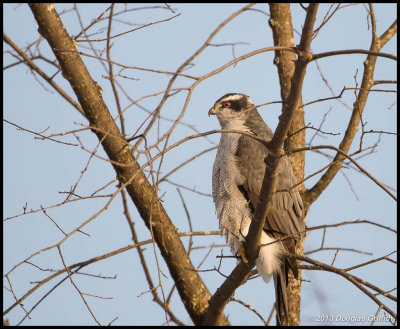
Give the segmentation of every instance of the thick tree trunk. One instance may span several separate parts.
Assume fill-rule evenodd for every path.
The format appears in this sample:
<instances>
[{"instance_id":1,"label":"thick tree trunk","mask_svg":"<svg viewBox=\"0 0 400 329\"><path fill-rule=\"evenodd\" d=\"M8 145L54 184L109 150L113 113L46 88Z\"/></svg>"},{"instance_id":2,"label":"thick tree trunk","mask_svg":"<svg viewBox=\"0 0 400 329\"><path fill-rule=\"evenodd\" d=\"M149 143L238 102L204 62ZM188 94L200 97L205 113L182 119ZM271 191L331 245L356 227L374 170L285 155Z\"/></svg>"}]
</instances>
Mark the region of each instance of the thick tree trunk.
<instances>
[{"instance_id":1,"label":"thick tree trunk","mask_svg":"<svg viewBox=\"0 0 400 329\"><path fill-rule=\"evenodd\" d=\"M102 98L100 88L91 77L77 51L76 42L70 38L55 9L53 4L30 3L29 5L39 26L39 33L47 40L57 59L62 70L63 77L68 80L78 99L92 130L97 136L113 165L121 184L125 184L128 192L146 225L151 232L174 280L182 301L194 324L200 324L204 315L208 308L208 301L212 296L198 274L195 270L176 230L160 201L156 192L148 181L140 166L132 154L129 145L121 134ZM222 316L222 324L228 324L226 317Z\"/></svg>"},{"instance_id":2,"label":"thick tree trunk","mask_svg":"<svg viewBox=\"0 0 400 329\"><path fill-rule=\"evenodd\" d=\"M271 15L269 21L273 34L274 46L286 46L295 47L292 22L291 17L290 4L286 3L271 3L269 6ZM275 56L274 63L277 67L280 81L282 102L285 102L290 91L291 85L291 79L293 75L295 67L296 54L288 51L276 51ZM300 325L301 276L301 271L299 268L299 280L289 278L288 292L289 314L289 325ZM305 152L298 152L289 156L297 181L302 181L304 178ZM284 149L289 150L304 147L305 143L305 130L302 131L287 139L284 144ZM304 127L304 112L303 108L298 108L295 112L290 125L288 134L289 136ZM303 240L296 244L296 253L303 255ZM304 191L304 183L298 187L301 193Z\"/></svg>"}]
</instances>

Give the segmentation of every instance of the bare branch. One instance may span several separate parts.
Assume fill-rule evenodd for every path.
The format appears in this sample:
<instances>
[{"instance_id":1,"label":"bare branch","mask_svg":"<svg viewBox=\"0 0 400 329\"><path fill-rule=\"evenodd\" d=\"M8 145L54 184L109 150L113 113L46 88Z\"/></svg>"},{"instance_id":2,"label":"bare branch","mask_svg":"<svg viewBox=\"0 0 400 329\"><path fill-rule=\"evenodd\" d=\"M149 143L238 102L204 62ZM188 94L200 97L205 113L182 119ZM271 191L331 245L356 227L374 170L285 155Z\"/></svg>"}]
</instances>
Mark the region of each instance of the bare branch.
<instances>
[{"instance_id":1,"label":"bare branch","mask_svg":"<svg viewBox=\"0 0 400 329\"><path fill-rule=\"evenodd\" d=\"M390 38L385 39L373 39L369 50L367 58L364 62L364 73L360 91L354 104L353 111L345 134L339 148L341 152L337 152L334 162L339 161L329 168L317 183L309 190L304 195L304 200L307 208L311 205L326 188L337 174L341 167L342 163L340 160L344 159L344 154L347 154L353 141L355 135L362 116L363 112L369 93L369 91L373 85L373 76L377 59L377 54L384 45ZM393 36L393 32L395 29L392 25L384 34ZM318 58L317 55L312 58ZM377 184L382 188L381 184ZM389 192L393 198L395 197ZM397 22L396 24L396 31L397 29Z\"/></svg>"},{"instance_id":2,"label":"bare branch","mask_svg":"<svg viewBox=\"0 0 400 329\"><path fill-rule=\"evenodd\" d=\"M382 306L394 319L396 319L396 315L394 311L393 311L379 300L376 296L366 289L364 286L365 285L372 289L377 288L364 280L362 280L348 273L344 270L336 268L318 261L312 259L305 256L294 254L289 254L288 252L287 256L307 262L316 266L314 267L302 266L303 269L310 270L322 270L332 272L338 274L351 282L359 289L365 294L373 300L378 306Z\"/></svg>"},{"instance_id":3,"label":"bare branch","mask_svg":"<svg viewBox=\"0 0 400 329\"><path fill-rule=\"evenodd\" d=\"M265 220L265 216L270 206L270 197L273 191L276 176L274 174L279 158L272 155L279 154L288 130L290 121L294 111L297 107L299 102L302 88L302 84L305 74L312 35L313 26L317 12L318 4L310 4L305 21L299 48L300 53L292 80L296 82L291 84L292 87L289 94L280 119L278 126L270 143L271 152L269 152L266 162L266 169L258 203L254 213L254 218L251 222L245 245L245 256L250 261L246 264L242 262L236 267L229 277L221 286L214 295L209 302L209 307L204 324L216 324L221 323L220 318L224 308L230 298L237 287L245 282L251 270L254 266L260 248L259 243L261 237L261 233Z\"/></svg>"},{"instance_id":4,"label":"bare branch","mask_svg":"<svg viewBox=\"0 0 400 329\"><path fill-rule=\"evenodd\" d=\"M105 41L109 42L109 40L129 33L134 32L140 29L145 28L149 26L164 22L169 21L181 15L180 13L178 14L173 16L169 18L162 20L146 24L137 28L117 34L117 35L107 37L107 38L92 40L76 40L76 38L75 37L76 42L100 42ZM112 15L113 14L110 14L110 20Z\"/></svg>"},{"instance_id":5,"label":"bare branch","mask_svg":"<svg viewBox=\"0 0 400 329\"><path fill-rule=\"evenodd\" d=\"M350 49L346 50L340 50L330 51L322 53L317 54L313 54L312 57L311 61L327 57L341 55L357 54L361 54L374 55L375 56L388 58L397 61L397 56L391 54L379 52L379 51L366 50L362 49Z\"/></svg>"},{"instance_id":6,"label":"bare branch","mask_svg":"<svg viewBox=\"0 0 400 329\"><path fill-rule=\"evenodd\" d=\"M206 309L210 293L197 273L186 269L193 266L177 233L163 206L160 202L154 190L146 178L143 172L139 171L139 166L123 139L101 96L100 89L91 77L78 54L74 53L76 45L68 35L54 8L54 5L44 4L30 4L31 9L40 27L39 30L49 43L63 70L63 75L67 78L75 92L92 126L100 128L104 133L96 130L95 132L110 160L123 164L129 164L129 166L113 166L121 182L126 183L127 189L147 227L152 229L158 246L176 283L182 298L186 300L185 306L194 323L198 323ZM160 224L153 227L150 221ZM114 139L113 135L119 137Z\"/></svg>"},{"instance_id":7,"label":"bare branch","mask_svg":"<svg viewBox=\"0 0 400 329\"><path fill-rule=\"evenodd\" d=\"M19 49L17 45L9 39L7 35L3 32L3 37L4 41L8 44L23 58L25 63L33 70L35 71L55 89L61 96L65 99L83 115L84 115L84 113L80 105L68 95L49 77L37 66L36 66L30 58L20 49Z\"/></svg>"}]
</instances>

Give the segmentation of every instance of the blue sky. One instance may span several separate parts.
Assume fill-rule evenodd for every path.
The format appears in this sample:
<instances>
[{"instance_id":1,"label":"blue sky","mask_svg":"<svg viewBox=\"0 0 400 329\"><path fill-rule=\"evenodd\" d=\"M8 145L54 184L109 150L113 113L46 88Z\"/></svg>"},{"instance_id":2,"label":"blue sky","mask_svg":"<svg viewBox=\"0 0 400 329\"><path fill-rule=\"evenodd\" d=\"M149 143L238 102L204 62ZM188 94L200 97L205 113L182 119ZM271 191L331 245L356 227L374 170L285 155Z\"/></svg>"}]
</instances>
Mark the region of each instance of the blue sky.
<instances>
[{"instance_id":1,"label":"blue sky","mask_svg":"<svg viewBox=\"0 0 400 329\"><path fill-rule=\"evenodd\" d=\"M3 122L3 184L4 219L19 214L27 202L27 209L38 209L62 202L70 188L77 182L91 155L80 147L40 140ZM201 46L220 22L245 5L237 4L170 4L179 16L167 22L156 24L114 39L111 51L113 60L124 65L174 71ZM165 323L165 315L161 307L153 303L143 273L136 250L131 250L85 268L83 272L117 278L101 279L79 274L74 279L83 292L113 299L86 298L96 317L103 325L117 318L113 325L144 325ZM246 93L257 104L279 100L280 92L273 52L267 52L247 59L202 82L195 88L184 117L169 140L169 146L187 136L219 128L216 118L206 114L218 97L230 92ZM3 118L35 132L59 133L81 128L88 122L39 77L33 77L27 66L17 65L3 72ZM308 227L361 219L370 220L396 229L396 202L364 175L352 169L344 169L310 209L307 219ZM342 325L351 324L342 320L349 316L367 317L376 313L377 305L345 279L334 274L316 271L303 271L302 324L321 324L312 320L319 315L334 315ZM65 261L69 265L124 247L132 242L129 228L123 214L121 198L117 197L107 210L82 229L88 235L76 233L62 245ZM42 212L6 220L3 224L3 272L7 273L12 267L32 254L61 240L64 235ZM326 230L325 246L362 250L364 254L340 251L335 260L336 267L349 267L396 251L396 237L393 233L365 223ZM369 49L371 38L365 6L361 4L340 9L320 32L311 45L313 53L347 49ZM23 323L33 325L91 325L95 323L76 290L67 280L42 302ZM259 11L249 11L236 18L221 30L212 42L216 44L239 42L234 48L236 57L273 44L267 16ZM305 121L317 128L328 111L322 130L341 134L317 136L312 145L339 145L346 128L354 98L354 91L346 91L341 99L313 104L305 108ZM365 54L323 58L317 62L336 96L345 87L352 87L361 82ZM382 134L377 152L357 160L365 169L383 183L397 189L397 143L395 135ZM397 106L395 94L371 92L363 116L366 130L397 132ZM4 4L3 9L4 32L21 48L38 39L37 25L27 4ZM211 194L211 170L215 155L214 151L205 154L169 177L171 181L206 194ZM170 79L169 75L126 69L117 80L131 99L163 91ZM105 205L108 199L99 198L72 203L48 210L47 214L66 232L71 231ZM219 230L211 197L181 188L181 192L188 207L194 232ZM243 300L267 318L274 301L273 283L267 285L258 277L236 291L235 297ZM161 168L161 177L192 156L219 143L219 135L212 135L207 139L201 138L187 142L165 155ZM110 163L94 157L78 186L77 195L89 195L116 178ZM184 73L200 77L232 60L232 47L208 47ZM123 23L145 24L175 16L165 7L129 12L113 23L113 35L140 26ZM164 206L180 232L188 232L189 226L176 185L163 182L159 187ZM386 290L396 286L396 266L386 261L355 270L354 274ZM9 276L18 298L32 288L32 282L41 280L50 274L24 263ZM303 89L303 102L333 96L312 62L308 67ZM113 93L103 67L95 58L82 57L92 77L103 88L103 97L113 116L117 114ZM233 325L261 325L260 320L241 305L231 302L225 312ZM396 4L374 4L379 36L396 18ZM396 80L396 61L379 57L374 76L375 80ZM44 268L61 269L63 265L55 248L32 258L32 263ZM181 92L167 101L161 113L163 117L174 120L182 110L187 93ZM127 134L134 134L148 114L134 105L125 112ZM107 8L106 4L78 4L84 26ZM309 151L306 155L306 176L330 162L325 156ZM281 108L279 104L261 108L260 113L273 131L276 127ZM61 16L69 35L76 35L81 29L76 14L71 11ZM210 269L219 264L218 254L230 255L229 248L214 247L201 268ZM149 239L150 235L134 207L129 204L140 241ZM189 324L190 320L175 290L171 304L179 320ZM149 146L172 125L171 121L161 120L148 135ZM213 293L224 279L215 272L202 272L201 276ZM195 237L194 247L225 244L223 236ZM28 311L60 278L38 290L23 303ZM305 251L316 249L321 245L322 231L314 231L306 240ZM145 251L154 282L158 281L153 245L147 245ZM293 25L300 32L304 19L304 12L299 5L292 5ZM91 132L77 134L87 150L93 150L98 141ZM161 260L162 283L167 295L172 285L166 265ZM328 264L332 262L335 251L323 251L309 256ZM107 20L90 30L91 38L105 38ZM192 250L191 257L195 267L203 260L209 248ZM17 307L5 316L15 325L24 317L24 311ZM158 105L161 95L144 99L140 105L151 111ZM396 36L381 51L397 55ZM236 262L228 258L222 264L222 273L229 274ZM59 73L54 80L72 96L72 90ZM182 76L176 80L175 87L188 87L194 82ZM371 146L379 139L376 133L364 137L364 146ZM13 303L13 295L3 289L4 309ZM316 25L321 22L330 5L321 4ZM70 134L59 138L63 142L78 144L77 138ZM36 61L50 76L56 72L52 66ZM41 45L41 54L54 58L44 40ZM126 108L132 102L121 93L121 106ZM3 59L4 66L16 61L5 52ZM57 12L71 8L70 4L56 4ZM359 149L359 131L350 151ZM267 4L258 4L252 8L268 12ZM319 179L319 174L305 183L310 188ZM79 43L80 51L88 54L87 43ZM103 193L112 193L117 189L114 182ZM376 86L388 90L396 89L393 84ZM97 42L95 48L104 51L105 42ZM306 138L308 143L315 132L307 129ZM129 9L150 5L130 4ZM143 164L147 161L143 154L138 161ZM123 10L123 5L116 5L115 11ZM392 309L395 303L385 301ZM97 154L105 156L101 147ZM186 247L190 239L183 237ZM4 51L11 48L3 43ZM369 324L361 321L353 324Z\"/></svg>"}]
</instances>

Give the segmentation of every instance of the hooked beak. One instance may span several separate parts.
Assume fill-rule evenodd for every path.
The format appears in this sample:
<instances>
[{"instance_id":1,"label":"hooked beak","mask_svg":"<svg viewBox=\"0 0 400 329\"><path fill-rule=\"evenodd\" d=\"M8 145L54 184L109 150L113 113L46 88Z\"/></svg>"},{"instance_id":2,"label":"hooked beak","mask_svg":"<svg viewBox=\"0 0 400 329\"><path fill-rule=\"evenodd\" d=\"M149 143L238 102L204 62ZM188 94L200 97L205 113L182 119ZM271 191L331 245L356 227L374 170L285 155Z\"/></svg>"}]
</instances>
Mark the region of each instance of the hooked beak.
<instances>
[{"instance_id":1,"label":"hooked beak","mask_svg":"<svg viewBox=\"0 0 400 329\"><path fill-rule=\"evenodd\" d=\"M215 107L214 105L208 112L208 116L213 115L217 115L219 112Z\"/></svg>"}]
</instances>

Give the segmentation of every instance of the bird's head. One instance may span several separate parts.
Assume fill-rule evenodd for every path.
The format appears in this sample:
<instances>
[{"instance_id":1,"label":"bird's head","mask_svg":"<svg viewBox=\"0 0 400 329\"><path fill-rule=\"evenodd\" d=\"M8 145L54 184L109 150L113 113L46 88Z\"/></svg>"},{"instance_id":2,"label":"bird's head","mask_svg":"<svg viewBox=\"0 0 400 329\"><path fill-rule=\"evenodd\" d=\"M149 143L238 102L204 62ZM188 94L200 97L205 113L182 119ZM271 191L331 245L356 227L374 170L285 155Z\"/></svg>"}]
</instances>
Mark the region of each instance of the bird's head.
<instances>
[{"instance_id":1,"label":"bird's head","mask_svg":"<svg viewBox=\"0 0 400 329\"><path fill-rule=\"evenodd\" d=\"M255 110L255 106L250 97L244 94L238 93L230 93L223 96L216 101L213 107L209 110L208 115L216 115L220 123L223 128L228 128L234 125L238 125L243 124L246 120L249 111Z\"/></svg>"}]
</instances>

